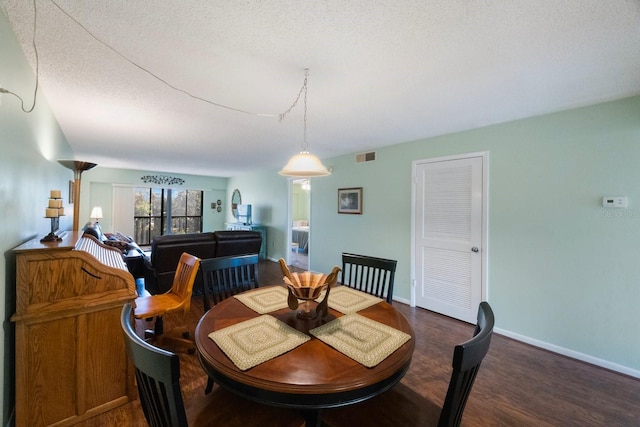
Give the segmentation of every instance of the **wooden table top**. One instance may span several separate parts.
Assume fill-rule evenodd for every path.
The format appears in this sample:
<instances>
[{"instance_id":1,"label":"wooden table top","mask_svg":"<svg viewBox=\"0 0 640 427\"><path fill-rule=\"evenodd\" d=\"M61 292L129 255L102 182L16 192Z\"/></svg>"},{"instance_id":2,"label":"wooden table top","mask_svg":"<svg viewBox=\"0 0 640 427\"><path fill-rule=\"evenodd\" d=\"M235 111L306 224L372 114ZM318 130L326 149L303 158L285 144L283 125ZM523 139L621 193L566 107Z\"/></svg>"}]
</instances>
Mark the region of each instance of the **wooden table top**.
<instances>
[{"instance_id":1,"label":"wooden table top","mask_svg":"<svg viewBox=\"0 0 640 427\"><path fill-rule=\"evenodd\" d=\"M411 339L404 344L388 357L373 368L368 368L343 354L313 336L309 341L282 355L244 371L240 370L208 336L212 332L258 316L260 315L235 298L228 298L215 306L203 316L196 327L195 340L201 362L205 370L212 376L221 375L247 387L274 394L321 396L371 389L393 377L393 385L402 377L408 368L414 350L415 338L413 330L402 314L395 310L393 306L383 301L358 312L358 314L392 327L411 335ZM296 312L287 308L269 313L285 323L308 334L308 330L326 323L343 315L333 309L329 309L329 315L322 319L303 321L296 317ZM325 406L332 406L329 400Z\"/></svg>"}]
</instances>

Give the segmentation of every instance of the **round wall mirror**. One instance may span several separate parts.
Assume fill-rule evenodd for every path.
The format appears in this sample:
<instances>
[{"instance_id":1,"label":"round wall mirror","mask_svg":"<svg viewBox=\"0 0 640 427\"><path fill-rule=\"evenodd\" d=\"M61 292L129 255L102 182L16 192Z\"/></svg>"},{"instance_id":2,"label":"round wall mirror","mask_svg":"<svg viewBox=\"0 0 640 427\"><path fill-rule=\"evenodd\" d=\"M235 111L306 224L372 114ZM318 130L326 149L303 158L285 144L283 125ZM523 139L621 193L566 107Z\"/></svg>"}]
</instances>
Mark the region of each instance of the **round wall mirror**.
<instances>
[{"instance_id":1,"label":"round wall mirror","mask_svg":"<svg viewBox=\"0 0 640 427\"><path fill-rule=\"evenodd\" d=\"M238 218L238 214L237 205L242 204L241 195L238 189L235 189L232 194L231 201L231 208L234 218Z\"/></svg>"}]
</instances>

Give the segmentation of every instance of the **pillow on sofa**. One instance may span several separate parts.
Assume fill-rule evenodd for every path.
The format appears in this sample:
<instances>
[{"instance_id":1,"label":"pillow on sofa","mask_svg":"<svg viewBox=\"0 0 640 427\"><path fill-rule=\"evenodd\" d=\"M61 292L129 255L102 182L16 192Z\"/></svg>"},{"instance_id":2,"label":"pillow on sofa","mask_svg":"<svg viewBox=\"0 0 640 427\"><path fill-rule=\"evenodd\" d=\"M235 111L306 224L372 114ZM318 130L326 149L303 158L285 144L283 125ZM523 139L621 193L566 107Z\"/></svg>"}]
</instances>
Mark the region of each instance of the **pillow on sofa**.
<instances>
[{"instance_id":1,"label":"pillow on sofa","mask_svg":"<svg viewBox=\"0 0 640 427\"><path fill-rule=\"evenodd\" d=\"M114 247L122 251L123 253L129 250L129 246L130 246L129 242L122 241L118 240L112 240L108 239L103 242L103 243L108 246Z\"/></svg>"},{"instance_id":2,"label":"pillow on sofa","mask_svg":"<svg viewBox=\"0 0 640 427\"><path fill-rule=\"evenodd\" d=\"M113 241L120 241L129 243L133 242L133 238L131 236L127 236L119 232L115 232L117 233L104 233L104 234L108 240Z\"/></svg>"},{"instance_id":3,"label":"pillow on sofa","mask_svg":"<svg viewBox=\"0 0 640 427\"><path fill-rule=\"evenodd\" d=\"M103 242L107 239L103 234L100 226L98 222L94 223L88 222L83 228L82 230L84 234L86 234L90 235L94 237L100 241Z\"/></svg>"},{"instance_id":4,"label":"pillow on sofa","mask_svg":"<svg viewBox=\"0 0 640 427\"><path fill-rule=\"evenodd\" d=\"M119 249L124 252L126 252L132 249L140 249L131 236L127 236L119 232L114 233L103 233L106 238L103 242L106 245L118 248ZM141 254L143 252L140 250Z\"/></svg>"}]
</instances>

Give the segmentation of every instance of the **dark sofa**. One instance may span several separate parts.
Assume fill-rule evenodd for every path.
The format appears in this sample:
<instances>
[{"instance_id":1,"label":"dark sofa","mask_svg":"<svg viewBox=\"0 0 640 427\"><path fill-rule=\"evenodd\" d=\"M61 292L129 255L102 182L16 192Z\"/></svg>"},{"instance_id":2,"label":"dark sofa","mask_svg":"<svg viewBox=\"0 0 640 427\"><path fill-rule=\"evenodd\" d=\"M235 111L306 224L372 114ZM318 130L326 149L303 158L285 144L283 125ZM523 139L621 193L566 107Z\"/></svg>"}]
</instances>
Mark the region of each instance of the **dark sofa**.
<instances>
[{"instance_id":1,"label":"dark sofa","mask_svg":"<svg viewBox=\"0 0 640 427\"><path fill-rule=\"evenodd\" d=\"M93 223L88 221L82 229L83 234L90 235L94 237L103 244L119 249L125 254L131 253L131 251L144 255L143 251L141 249L133 239L132 237L124 235L120 233L103 233L100 224L97 222Z\"/></svg>"},{"instance_id":2,"label":"dark sofa","mask_svg":"<svg viewBox=\"0 0 640 427\"><path fill-rule=\"evenodd\" d=\"M252 254L259 254L262 238L260 232L250 231L218 231L210 232L158 236L151 241L151 258L145 258L145 288L150 294L166 293L171 287L177 264L182 253L186 252L203 259L226 256ZM203 280L199 271L194 286L194 293L203 290Z\"/></svg>"}]
</instances>

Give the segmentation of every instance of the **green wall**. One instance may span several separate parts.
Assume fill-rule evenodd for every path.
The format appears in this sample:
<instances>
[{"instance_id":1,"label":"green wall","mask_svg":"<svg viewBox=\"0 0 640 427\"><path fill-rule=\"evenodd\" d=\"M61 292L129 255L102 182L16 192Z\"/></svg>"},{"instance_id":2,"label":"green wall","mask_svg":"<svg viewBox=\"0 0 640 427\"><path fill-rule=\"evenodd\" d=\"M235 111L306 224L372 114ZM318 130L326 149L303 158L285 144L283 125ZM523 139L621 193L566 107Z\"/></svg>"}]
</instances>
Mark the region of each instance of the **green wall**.
<instances>
[{"instance_id":1,"label":"green wall","mask_svg":"<svg viewBox=\"0 0 640 427\"><path fill-rule=\"evenodd\" d=\"M30 238L46 235L50 231L51 221L44 218L44 211L48 204L49 190L62 189L67 212L72 212L72 206L67 205L68 181L73 178L73 173L59 164L56 160L73 158L72 152L47 103L44 94L40 90L34 111L28 114L21 111L19 99L7 94L0 94L0 204L2 212L0 224L0 247L5 256L5 262L0 264L0 278L3 292L0 292L0 308L4 322L0 353L4 355L3 368L0 372L0 378L3 384L2 417L5 424L13 409L14 365L15 357L14 344L14 326L9 320L15 309L15 261L10 250ZM27 111L32 107L35 77L16 40L4 12L0 10L0 86L18 94L24 99ZM61 218L60 224L62 229L71 229L72 214Z\"/></svg>"},{"instance_id":2,"label":"green wall","mask_svg":"<svg viewBox=\"0 0 640 427\"><path fill-rule=\"evenodd\" d=\"M640 344L634 331L640 320L640 311L636 307L640 296L640 175L640 96L622 100L378 149L376 161L356 164L354 154L324 160L324 164L333 168L332 176L312 179L310 260L312 270L329 272L332 266L340 263L340 254L345 251L398 259L395 296L405 302L411 299L411 173L413 161L457 154L487 151L489 155L488 298L496 313L498 330L506 335L594 363L640 377ZM285 255L287 180L271 169L230 179L230 186L252 195L270 213L263 220L273 238L269 246L269 257L276 259ZM363 215L338 215L336 211L337 188L363 186ZM602 196L626 195L630 205L625 209L602 208Z\"/></svg>"},{"instance_id":3,"label":"green wall","mask_svg":"<svg viewBox=\"0 0 640 427\"><path fill-rule=\"evenodd\" d=\"M258 173L229 178L227 189L227 194L231 195L234 189L238 189L241 194L243 204L252 204L252 222L267 226L267 256L275 260L285 257L287 245L287 234L288 226L287 221L288 205L288 180L280 175L275 171L264 171ZM227 221L234 222L230 212L227 215Z\"/></svg>"},{"instance_id":4,"label":"green wall","mask_svg":"<svg viewBox=\"0 0 640 427\"><path fill-rule=\"evenodd\" d=\"M226 194L227 178L210 177L182 174L162 173L151 171L131 170L108 168L98 166L82 174L80 221L80 227L88 221L92 206L100 205L103 209L104 218L100 221L103 231L120 231L114 229L112 220L113 200L113 186L150 187L168 188L169 186L160 184L146 183L140 178L145 176L172 177L184 179L183 185L175 185L171 187L179 190L190 189L203 191L203 231L210 231L221 230L225 228L224 224L227 211L230 216L230 204ZM223 203L221 212L211 208L211 203L216 203L219 198Z\"/></svg>"}]
</instances>

